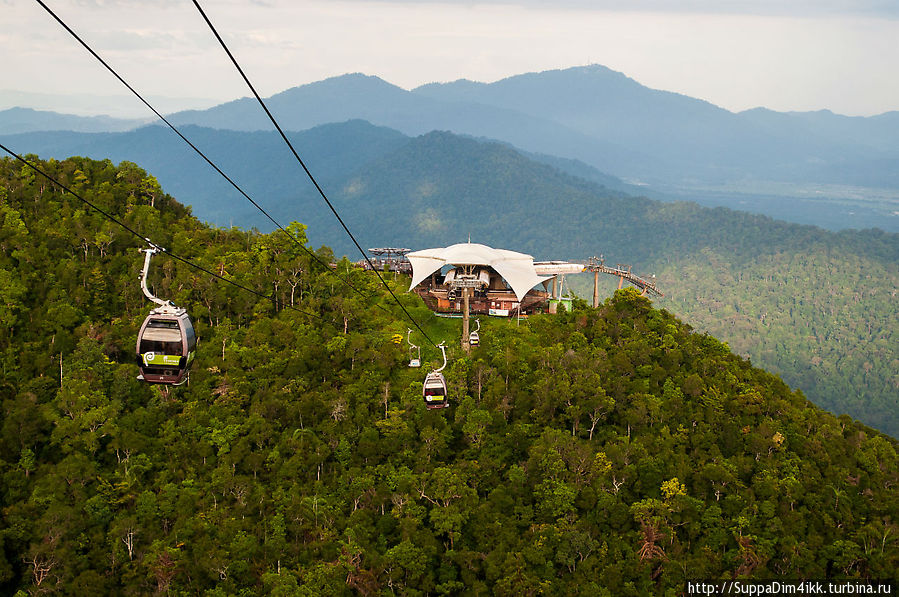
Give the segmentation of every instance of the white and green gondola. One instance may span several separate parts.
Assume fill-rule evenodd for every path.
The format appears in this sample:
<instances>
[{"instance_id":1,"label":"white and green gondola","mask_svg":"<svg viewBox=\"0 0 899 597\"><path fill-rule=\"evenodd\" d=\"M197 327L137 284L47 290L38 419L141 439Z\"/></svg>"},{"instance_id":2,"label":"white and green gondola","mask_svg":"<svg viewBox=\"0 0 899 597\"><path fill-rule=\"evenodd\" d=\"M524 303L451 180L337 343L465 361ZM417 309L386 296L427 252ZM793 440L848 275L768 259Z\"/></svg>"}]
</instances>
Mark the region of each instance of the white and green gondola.
<instances>
[{"instance_id":1,"label":"white and green gondola","mask_svg":"<svg viewBox=\"0 0 899 597\"><path fill-rule=\"evenodd\" d=\"M147 249L141 249L146 255L141 278L141 286L145 295L159 306L153 309L145 319L138 334L136 344L136 354L140 371L138 379L149 383L179 385L187 380L197 344L197 337L193 323L186 309L177 307L170 302L159 299L150 293L145 282L151 257L160 249L154 245Z\"/></svg>"}]
</instances>

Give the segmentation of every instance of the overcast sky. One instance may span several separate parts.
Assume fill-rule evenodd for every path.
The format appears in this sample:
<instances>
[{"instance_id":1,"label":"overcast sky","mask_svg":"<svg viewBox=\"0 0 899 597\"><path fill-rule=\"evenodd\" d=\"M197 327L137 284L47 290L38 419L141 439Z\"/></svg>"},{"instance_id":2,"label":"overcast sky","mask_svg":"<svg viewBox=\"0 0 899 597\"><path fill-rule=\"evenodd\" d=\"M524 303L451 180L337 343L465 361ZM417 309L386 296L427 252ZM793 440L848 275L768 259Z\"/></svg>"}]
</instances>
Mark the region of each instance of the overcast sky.
<instances>
[{"instance_id":1,"label":"overcast sky","mask_svg":"<svg viewBox=\"0 0 899 597\"><path fill-rule=\"evenodd\" d=\"M608 0L516 1L237 0L203 0L202 5L264 97L298 85L349 72L370 74L407 89L433 81L445 82L463 78L487 83L515 74L599 63L625 74L644 85L701 98L734 112L760 106L780 111L828 109L846 115L871 115L899 109L899 0ZM189 0L44 0L58 14L128 80L145 95L208 98L226 101L249 93ZM70 93L121 94L124 89L33 0L0 0L0 89L57 94ZM96 113L121 113L124 106L96 106Z\"/></svg>"}]
</instances>

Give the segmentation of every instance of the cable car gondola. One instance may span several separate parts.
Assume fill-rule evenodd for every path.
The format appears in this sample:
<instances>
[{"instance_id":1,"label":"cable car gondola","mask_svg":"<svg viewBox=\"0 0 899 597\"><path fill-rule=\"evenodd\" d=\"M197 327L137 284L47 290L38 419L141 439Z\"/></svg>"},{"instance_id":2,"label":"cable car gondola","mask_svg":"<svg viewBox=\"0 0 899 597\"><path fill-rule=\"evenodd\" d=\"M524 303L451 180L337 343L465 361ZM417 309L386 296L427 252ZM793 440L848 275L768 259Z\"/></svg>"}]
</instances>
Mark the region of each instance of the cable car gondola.
<instances>
[{"instance_id":1,"label":"cable car gondola","mask_svg":"<svg viewBox=\"0 0 899 597\"><path fill-rule=\"evenodd\" d=\"M469 333L469 346L479 346L479 334L480 326L479 319L476 319L477 329Z\"/></svg>"},{"instance_id":2,"label":"cable car gondola","mask_svg":"<svg viewBox=\"0 0 899 597\"><path fill-rule=\"evenodd\" d=\"M146 255L141 278L141 286L145 295L159 306L151 311L142 324L136 342L136 354L140 371L138 379L150 383L177 385L184 383L187 379L197 343L197 338L193 323L186 309L177 307L171 303L157 298L150 293L146 285L146 279L151 257L159 250L155 245L150 248L142 250Z\"/></svg>"},{"instance_id":3,"label":"cable car gondola","mask_svg":"<svg viewBox=\"0 0 899 597\"><path fill-rule=\"evenodd\" d=\"M423 393L427 409L440 409L448 407L446 381L442 373L434 371L428 374L426 377L423 388Z\"/></svg>"},{"instance_id":4,"label":"cable car gondola","mask_svg":"<svg viewBox=\"0 0 899 597\"><path fill-rule=\"evenodd\" d=\"M179 385L186 380L194 355L197 340L193 324L186 310L172 306L166 306L152 310L145 320L139 332L136 347L140 370L139 379L152 383Z\"/></svg>"},{"instance_id":5,"label":"cable car gondola","mask_svg":"<svg viewBox=\"0 0 899 597\"><path fill-rule=\"evenodd\" d=\"M411 333L411 329L407 329L407 341L409 345L409 351L410 359L408 367L412 368L419 368L421 365L421 360L420 347L411 343L410 337ZM415 356L413 356L412 348L415 348L417 352Z\"/></svg>"},{"instance_id":6,"label":"cable car gondola","mask_svg":"<svg viewBox=\"0 0 899 597\"><path fill-rule=\"evenodd\" d=\"M445 378L441 372L446 365L446 360L445 347L442 342L439 346L442 352L444 361L443 365L438 369L427 374L423 386L423 396L427 409L440 409L448 407L447 394L447 386Z\"/></svg>"}]
</instances>

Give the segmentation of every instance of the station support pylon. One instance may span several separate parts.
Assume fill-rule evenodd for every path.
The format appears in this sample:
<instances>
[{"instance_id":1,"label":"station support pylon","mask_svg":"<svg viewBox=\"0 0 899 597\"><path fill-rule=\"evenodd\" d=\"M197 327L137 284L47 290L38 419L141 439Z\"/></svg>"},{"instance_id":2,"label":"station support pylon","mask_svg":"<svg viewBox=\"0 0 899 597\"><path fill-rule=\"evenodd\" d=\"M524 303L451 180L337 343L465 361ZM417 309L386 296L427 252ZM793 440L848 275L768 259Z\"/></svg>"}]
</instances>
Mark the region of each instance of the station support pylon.
<instances>
[{"instance_id":1,"label":"station support pylon","mask_svg":"<svg viewBox=\"0 0 899 597\"><path fill-rule=\"evenodd\" d=\"M463 287L463 315L462 338L462 348L468 353L470 352L469 311L469 294L471 289L467 287Z\"/></svg>"}]
</instances>

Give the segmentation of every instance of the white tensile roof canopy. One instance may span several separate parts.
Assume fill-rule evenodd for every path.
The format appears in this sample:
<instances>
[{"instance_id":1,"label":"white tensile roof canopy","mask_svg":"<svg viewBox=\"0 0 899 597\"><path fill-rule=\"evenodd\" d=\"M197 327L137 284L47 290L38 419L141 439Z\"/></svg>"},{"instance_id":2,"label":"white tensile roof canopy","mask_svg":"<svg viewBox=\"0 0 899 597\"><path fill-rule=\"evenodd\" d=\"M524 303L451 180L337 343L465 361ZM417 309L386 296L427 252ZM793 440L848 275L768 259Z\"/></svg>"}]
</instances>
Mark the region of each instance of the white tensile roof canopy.
<instances>
[{"instance_id":1,"label":"white tensile roof canopy","mask_svg":"<svg viewBox=\"0 0 899 597\"><path fill-rule=\"evenodd\" d=\"M444 265L461 266L465 265L482 266L489 266L502 276L512 288L520 302L530 289L551 277L539 276L536 272L532 256L525 254L502 249L495 249L485 245L473 243L460 243L448 247L428 249L408 253L406 256L412 265L413 272L410 290L414 288L433 273L441 269Z\"/></svg>"}]
</instances>

